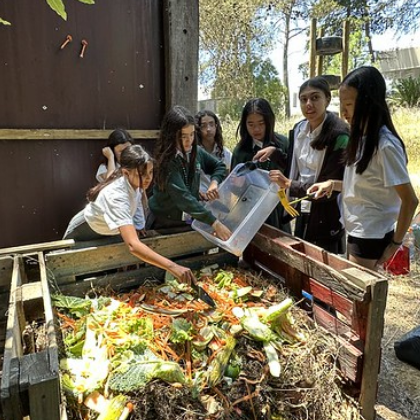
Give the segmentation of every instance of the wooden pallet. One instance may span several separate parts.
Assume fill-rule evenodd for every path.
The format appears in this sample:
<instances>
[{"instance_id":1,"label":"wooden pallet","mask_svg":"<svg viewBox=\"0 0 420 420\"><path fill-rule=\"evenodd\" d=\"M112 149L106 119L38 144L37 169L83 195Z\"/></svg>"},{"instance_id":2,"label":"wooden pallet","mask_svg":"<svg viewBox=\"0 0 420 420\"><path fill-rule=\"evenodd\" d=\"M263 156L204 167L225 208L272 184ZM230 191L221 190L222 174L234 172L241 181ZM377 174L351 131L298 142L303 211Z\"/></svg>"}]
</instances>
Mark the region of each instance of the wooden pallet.
<instances>
[{"instance_id":1,"label":"wooden pallet","mask_svg":"<svg viewBox=\"0 0 420 420\"><path fill-rule=\"evenodd\" d=\"M379 274L351 263L347 260L326 252L322 249L265 225L264 225L245 251L244 259L254 267L274 276L297 300L301 300L307 306L309 296L314 318L318 324L336 336L342 345L339 356L340 369L348 380L349 392L359 400L364 418L370 420L375 418L375 404L377 396L377 384L380 365L381 345L388 286L387 279Z\"/></svg>"},{"instance_id":2,"label":"wooden pallet","mask_svg":"<svg viewBox=\"0 0 420 420\"><path fill-rule=\"evenodd\" d=\"M20 420L25 416L29 415L31 419L59 418L60 411L59 372L58 347L53 322L53 316L49 288L47 282L43 252L38 252L38 261L41 275L39 281L28 283L23 267L22 255L14 255L13 273L12 273L4 354L1 387L1 404L4 418L8 420ZM24 355L22 338L26 323L35 320L39 320L45 325L46 333L46 342L44 350Z\"/></svg>"},{"instance_id":3,"label":"wooden pallet","mask_svg":"<svg viewBox=\"0 0 420 420\"><path fill-rule=\"evenodd\" d=\"M380 346L382 334L387 291L387 280L377 273L361 268L340 257L329 254L321 249L270 227L264 225L243 254L243 261L270 276L276 281L284 285L297 300L303 299L303 304L311 311L316 322L332 334L336 336L341 344L339 359L340 367L346 377L349 393L360 401L365 420L373 420L375 416L374 406L376 399L377 382L380 360ZM94 287L111 287L118 292L142 285L145 280L152 278L163 279L164 271L142 263L129 253L125 245L121 243L101 244L91 243L85 248L55 251L38 254L41 281L48 284L51 290L59 290L64 294L82 296ZM217 262L233 264L238 262L237 258L225 252L210 253L214 246L194 231L148 238L143 241L160 253L194 269ZM13 346L8 351L8 362L4 365L10 377L16 374L12 361L17 358ZM59 420L57 410L53 414L52 409L48 417L31 415L31 420ZM10 303L15 310L25 302L14 293ZM9 317L8 334L15 330L9 306ZM9 378L2 389L10 391L12 383ZM12 394L15 399L22 398L21 394ZM6 420L18 418L5 416ZM55 400L56 408L60 405ZM18 373L24 375L22 369Z\"/></svg>"}]
</instances>

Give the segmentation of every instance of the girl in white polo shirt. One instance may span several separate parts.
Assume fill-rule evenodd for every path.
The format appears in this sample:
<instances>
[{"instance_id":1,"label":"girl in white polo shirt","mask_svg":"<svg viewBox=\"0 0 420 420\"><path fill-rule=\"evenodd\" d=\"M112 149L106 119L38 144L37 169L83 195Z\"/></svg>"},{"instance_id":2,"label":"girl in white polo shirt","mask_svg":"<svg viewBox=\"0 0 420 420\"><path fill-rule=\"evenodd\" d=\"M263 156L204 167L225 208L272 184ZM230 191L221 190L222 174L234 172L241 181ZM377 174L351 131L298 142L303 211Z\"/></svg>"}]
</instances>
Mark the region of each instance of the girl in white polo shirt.
<instances>
[{"instance_id":1,"label":"girl in white polo shirt","mask_svg":"<svg viewBox=\"0 0 420 420\"><path fill-rule=\"evenodd\" d=\"M316 184L309 188L308 192L317 192L316 198L331 195L333 191L342 191L342 214L347 234L347 250L350 260L368 268L373 269L387 260L397 251L410 224L418 203L418 200L411 184L407 168L407 157L404 144L394 126L386 101L386 83L380 72L375 67L365 66L354 70L345 77L339 90L341 114L351 125L350 139L346 151L346 165L343 181L331 180Z\"/></svg>"},{"instance_id":2,"label":"girl in white polo shirt","mask_svg":"<svg viewBox=\"0 0 420 420\"><path fill-rule=\"evenodd\" d=\"M103 182L91 189L88 193L89 204L71 220L63 239L73 239L77 241L83 241L96 239L106 236L112 236L120 234L132 254L146 262L168 271L183 282L189 283L195 279L190 269L177 264L157 253L140 241L138 235L145 227L145 215L144 210L146 202L146 197L143 193L151 184L153 177L153 161L149 154L139 145L132 145L124 149L121 154L120 163L121 167Z\"/></svg>"}]
</instances>

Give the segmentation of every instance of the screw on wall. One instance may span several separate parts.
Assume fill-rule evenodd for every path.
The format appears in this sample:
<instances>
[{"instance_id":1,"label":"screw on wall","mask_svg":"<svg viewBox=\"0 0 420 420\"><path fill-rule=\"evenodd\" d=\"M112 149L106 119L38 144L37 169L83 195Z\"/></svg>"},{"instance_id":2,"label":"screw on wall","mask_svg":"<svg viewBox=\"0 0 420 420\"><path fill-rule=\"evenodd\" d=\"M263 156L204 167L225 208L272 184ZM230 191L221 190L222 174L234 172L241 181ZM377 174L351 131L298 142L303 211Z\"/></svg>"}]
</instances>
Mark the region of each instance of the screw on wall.
<instances>
[{"instance_id":1,"label":"screw on wall","mask_svg":"<svg viewBox=\"0 0 420 420\"><path fill-rule=\"evenodd\" d=\"M84 58L85 51L88 44L88 42L84 39L83 38L81 42L82 46L81 52L79 56L80 58Z\"/></svg>"},{"instance_id":2,"label":"screw on wall","mask_svg":"<svg viewBox=\"0 0 420 420\"><path fill-rule=\"evenodd\" d=\"M61 50L65 48L67 45L68 44L72 42L72 40L73 40L71 35L67 35L67 36L65 40L61 45L60 48Z\"/></svg>"}]
</instances>

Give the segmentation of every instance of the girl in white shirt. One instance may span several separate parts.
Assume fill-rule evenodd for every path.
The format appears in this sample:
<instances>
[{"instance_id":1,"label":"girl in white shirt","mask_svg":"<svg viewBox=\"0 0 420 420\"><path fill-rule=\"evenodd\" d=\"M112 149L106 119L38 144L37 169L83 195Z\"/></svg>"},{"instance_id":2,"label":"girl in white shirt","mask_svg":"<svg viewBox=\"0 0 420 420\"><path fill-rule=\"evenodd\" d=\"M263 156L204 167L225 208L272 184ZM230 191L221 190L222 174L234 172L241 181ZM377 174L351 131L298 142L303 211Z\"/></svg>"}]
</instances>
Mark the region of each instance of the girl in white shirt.
<instances>
[{"instance_id":1,"label":"girl in white shirt","mask_svg":"<svg viewBox=\"0 0 420 420\"><path fill-rule=\"evenodd\" d=\"M138 232L144 229L145 223L145 217L144 210L147 199L143 193L151 184L153 177L153 161L149 154L139 145L131 145L122 151L120 161L121 167L116 171L105 181L92 188L88 193L89 204L71 220L63 239L73 239L77 241L83 241L96 239L106 236L120 235L132 254L145 262L168 271L181 281L188 283L195 280L190 269L177 264L157 253L139 240Z\"/></svg>"},{"instance_id":2,"label":"girl in white shirt","mask_svg":"<svg viewBox=\"0 0 420 420\"><path fill-rule=\"evenodd\" d=\"M333 191L342 191L342 213L347 234L347 250L350 260L368 268L372 269L386 261L397 251L410 224L419 201L412 187L407 169L407 157L404 144L394 127L386 101L386 84L384 78L376 68L369 66L364 66L354 70L345 77L339 89L341 115L349 122L351 128L350 137L346 152L346 165L343 181L331 180L316 184L309 188L308 192L316 192L316 198L331 195Z\"/></svg>"}]
</instances>

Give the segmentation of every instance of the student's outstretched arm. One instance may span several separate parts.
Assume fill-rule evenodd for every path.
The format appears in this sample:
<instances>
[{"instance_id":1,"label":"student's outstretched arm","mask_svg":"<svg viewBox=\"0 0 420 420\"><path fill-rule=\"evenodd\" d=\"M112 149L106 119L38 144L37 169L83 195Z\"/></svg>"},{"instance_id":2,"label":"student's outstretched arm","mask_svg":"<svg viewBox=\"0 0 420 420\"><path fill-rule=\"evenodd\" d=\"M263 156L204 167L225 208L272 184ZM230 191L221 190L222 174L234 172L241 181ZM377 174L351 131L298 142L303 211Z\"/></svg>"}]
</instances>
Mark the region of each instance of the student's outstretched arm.
<instances>
[{"instance_id":1,"label":"student's outstretched arm","mask_svg":"<svg viewBox=\"0 0 420 420\"><path fill-rule=\"evenodd\" d=\"M385 250L383 256L378 260L378 264L381 264L389 259L395 252L398 248L398 243L402 243L404 237L410 225L418 204L418 200L411 183L404 184L393 186L401 200L401 205L394 234L393 241Z\"/></svg>"},{"instance_id":2,"label":"student's outstretched arm","mask_svg":"<svg viewBox=\"0 0 420 420\"><path fill-rule=\"evenodd\" d=\"M134 225L126 225L119 228L122 237L125 243L128 247L131 253L143 261L160 268L168 271L180 281L189 284L196 280L192 272L189 268L179 265L154 251L149 247L141 242L138 237Z\"/></svg>"}]
</instances>

